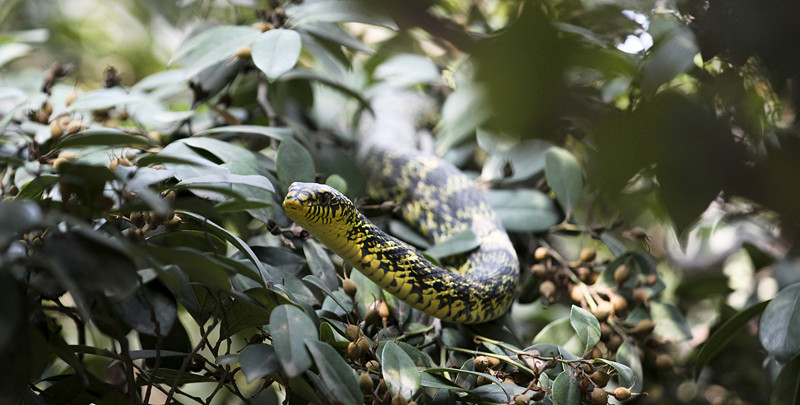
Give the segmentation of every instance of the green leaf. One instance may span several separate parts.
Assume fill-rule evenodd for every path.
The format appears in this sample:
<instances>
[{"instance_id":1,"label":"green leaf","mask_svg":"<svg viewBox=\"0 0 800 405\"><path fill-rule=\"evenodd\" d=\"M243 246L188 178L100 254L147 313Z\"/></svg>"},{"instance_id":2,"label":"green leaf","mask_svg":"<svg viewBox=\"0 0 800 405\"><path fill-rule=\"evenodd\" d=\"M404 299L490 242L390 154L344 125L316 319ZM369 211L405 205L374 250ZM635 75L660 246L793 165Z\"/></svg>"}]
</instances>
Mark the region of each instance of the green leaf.
<instances>
[{"instance_id":1,"label":"green leaf","mask_svg":"<svg viewBox=\"0 0 800 405\"><path fill-rule=\"evenodd\" d=\"M597 358L594 362L601 362L607 364L613 368L617 371L618 381L618 385L627 387L631 385L633 381L634 377L634 373L632 369L626 365L620 363L605 359L601 358Z\"/></svg>"},{"instance_id":2,"label":"green leaf","mask_svg":"<svg viewBox=\"0 0 800 405\"><path fill-rule=\"evenodd\" d=\"M713 332L700 349L695 360L695 376L697 377L708 362L712 360L736 335L750 320L763 312L771 300L766 300L751 306L737 313L729 319Z\"/></svg>"},{"instance_id":3,"label":"green leaf","mask_svg":"<svg viewBox=\"0 0 800 405\"><path fill-rule=\"evenodd\" d=\"M441 242L436 244L425 251L426 254L438 259L453 256L471 251L479 247L481 243L481 239L471 230L469 229L464 231L460 232Z\"/></svg>"},{"instance_id":4,"label":"green leaf","mask_svg":"<svg viewBox=\"0 0 800 405\"><path fill-rule=\"evenodd\" d=\"M174 298L164 286L157 282L147 284L133 295L114 305L113 308L118 317L132 328L141 333L153 336L167 336L177 318L177 305ZM153 320L153 316L158 322L158 328Z\"/></svg>"},{"instance_id":5,"label":"green leaf","mask_svg":"<svg viewBox=\"0 0 800 405\"><path fill-rule=\"evenodd\" d=\"M149 140L143 136L131 134L112 128L90 128L77 133L62 137L53 145L53 149L57 150L61 149L91 146L98 146L117 147L121 146L132 147L147 147L152 146Z\"/></svg>"},{"instance_id":6,"label":"green leaf","mask_svg":"<svg viewBox=\"0 0 800 405\"><path fill-rule=\"evenodd\" d=\"M407 399L414 395L420 387L421 376L412 359L393 341L387 341L381 353L382 374L390 391L394 395L399 394Z\"/></svg>"},{"instance_id":7,"label":"green leaf","mask_svg":"<svg viewBox=\"0 0 800 405\"><path fill-rule=\"evenodd\" d=\"M542 232L561 222L562 218L552 199L538 190L520 189L516 190L490 190L487 194L487 200L496 212L507 230L521 232Z\"/></svg>"},{"instance_id":8,"label":"green leaf","mask_svg":"<svg viewBox=\"0 0 800 405\"><path fill-rule=\"evenodd\" d=\"M296 181L303 182L313 182L315 179L315 172L313 160L309 152L299 143L293 139L285 139L279 146L276 159L277 175L282 189L286 191L291 183Z\"/></svg>"},{"instance_id":9,"label":"green leaf","mask_svg":"<svg viewBox=\"0 0 800 405\"><path fill-rule=\"evenodd\" d=\"M553 382L551 396L553 405L580 405L581 401L581 393L576 380L572 372L568 370L559 374Z\"/></svg>"},{"instance_id":10,"label":"green leaf","mask_svg":"<svg viewBox=\"0 0 800 405\"><path fill-rule=\"evenodd\" d=\"M252 58L254 63L266 76L270 82L274 81L284 73L293 68L297 62L302 48L302 41L300 36L295 30L283 29L279 28L267 31L263 33L254 40L252 46Z\"/></svg>"},{"instance_id":11,"label":"green leaf","mask_svg":"<svg viewBox=\"0 0 800 405\"><path fill-rule=\"evenodd\" d=\"M180 181L177 186L190 186L196 184L240 184L254 187L271 192L275 191L272 185L265 177L258 175L217 174L210 175L194 177Z\"/></svg>"},{"instance_id":12,"label":"green leaf","mask_svg":"<svg viewBox=\"0 0 800 405\"><path fill-rule=\"evenodd\" d=\"M800 353L800 282L789 286L780 291L767 306L762 315L759 326L759 339L763 347L780 362L785 363Z\"/></svg>"},{"instance_id":13,"label":"green leaf","mask_svg":"<svg viewBox=\"0 0 800 405\"><path fill-rule=\"evenodd\" d=\"M246 293L233 292L232 294L235 298L231 304L224 308L225 316L225 320L224 329L220 331L220 337L225 337L232 336L246 329L262 327L268 323L270 318L270 309L276 307L274 303L265 308L262 303L252 298ZM258 292L265 296L273 293L262 288L252 288Z\"/></svg>"},{"instance_id":14,"label":"green leaf","mask_svg":"<svg viewBox=\"0 0 800 405\"><path fill-rule=\"evenodd\" d=\"M256 125L231 125L207 129L199 132L195 136L225 133L243 133L260 135L278 140L283 140L292 136L293 131L289 128L281 127L268 127Z\"/></svg>"},{"instance_id":15,"label":"green leaf","mask_svg":"<svg viewBox=\"0 0 800 405\"><path fill-rule=\"evenodd\" d=\"M562 148L556 147L549 148L545 155L545 172L548 183L565 212L569 215L573 212L580 198L583 186L583 180L580 166L574 156L568 151Z\"/></svg>"},{"instance_id":16,"label":"green leaf","mask_svg":"<svg viewBox=\"0 0 800 405\"><path fill-rule=\"evenodd\" d=\"M173 248L150 245L143 247L154 258L165 264L173 264L178 266L189 276L192 281L198 281L212 288L227 289L229 285L228 277L228 273L222 265L211 257L207 256L196 250L182 247Z\"/></svg>"},{"instance_id":17,"label":"green leaf","mask_svg":"<svg viewBox=\"0 0 800 405\"><path fill-rule=\"evenodd\" d=\"M325 184L335 189L343 194L347 194L348 189L346 180L341 176L337 174L332 174L326 179Z\"/></svg>"},{"instance_id":18,"label":"green leaf","mask_svg":"<svg viewBox=\"0 0 800 405\"><path fill-rule=\"evenodd\" d=\"M265 344L253 344L245 347L241 352L239 358L240 367L248 383L260 378L274 373L281 369L273 346Z\"/></svg>"},{"instance_id":19,"label":"green leaf","mask_svg":"<svg viewBox=\"0 0 800 405\"><path fill-rule=\"evenodd\" d=\"M587 352L595 346L596 346L600 339L601 334L600 325L596 317L586 310L582 308L572 305L570 316L570 322L573 328L577 333L583 347L583 353Z\"/></svg>"},{"instance_id":20,"label":"green leaf","mask_svg":"<svg viewBox=\"0 0 800 405\"><path fill-rule=\"evenodd\" d=\"M310 270L324 285L327 289L332 290L336 289L339 285L339 283L334 266L329 256L319 243L311 239L303 242L303 250Z\"/></svg>"},{"instance_id":21,"label":"green leaf","mask_svg":"<svg viewBox=\"0 0 800 405\"><path fill-rule=\"evenodd\" d=\"M337 351L327 344L319 341L308 341L306 345L312 356L322 379L335 401L344 404L360 404L365 402L359 386L358 379L352 368L348 365Z\"/></svg>"},{"instance_id":22,"label":"green leaf","mask_svg":"<svg viewBox=\"0 0 800 405\"><path fill-rule=\"evenodd\" d=\"M571 324L571 319L567 318L562 318L547 324L534 338L532 342L533 344L544 343L549 343L557 345L565 345L571 338L575 336L575 331Z\"/></svg>"},{"instance_id":23,"label":"green leaf","mask_svg":"<svg viewBox=\"0 0 800 405\"><path fill-rule=\"evenodd\" d=\"M683 341L691 339L692 335L689 325L683 315L678 308L671 304L658 301L654 301L650 303L650 312L655 324L654 334L659 337L673 341Z\"/></svg>"},{"instance_id":24,"label":"green leaf","mask_svg":"<svg viewBox=\"0 0 800 405\"><path fill-rule=\"evenodd\" d=\"M800 403L800 354L784 365L777 377L773 385L770 400L770 405L796 404Z\"/></svg>"},{"instance_id":25,"label":"green leaf","mask_svg":"<svg viewBox=\"0 0 800 405\"><path fill-rule=\"evenodd\" d=\"M271 314L268 330L270 331L277 356L283 369L289 378L297 377L311 366L312 360L306 348L306 342L318 341L317 329L311 319L298 308L291 305L281 305L274 309Z\"/></svg>"},{"instance_id":26,"label":"green leaf","mask_svg":"<svg viewBox=\"0 0 800 405\"><path fill-rule=\"evenodd\" d=\"M248 26L216 26L208 29L190 38L182 44L173 56L169 63L171 64L180 59L190 77L195 75L207 67L226 59L232 59L237 49L242 46L249 45L261 34L261 30Z\"/></svg>"},{"instance_id":27,"label":"green leaf","mask_svg":"<svg viewBox=\"0 0 800 405\"><path fill-rule=\"evenodd\" d=\"M633 383L631 390L634 393L639 393L642 391L643 381L643 370L640 357L638 355L633 344L625 340L616 352L616 360L620 363L628 367L633 371L634 379L636 381L621 381L621 384L628 383L628 384Z\"/></svg>"}]
</instances>

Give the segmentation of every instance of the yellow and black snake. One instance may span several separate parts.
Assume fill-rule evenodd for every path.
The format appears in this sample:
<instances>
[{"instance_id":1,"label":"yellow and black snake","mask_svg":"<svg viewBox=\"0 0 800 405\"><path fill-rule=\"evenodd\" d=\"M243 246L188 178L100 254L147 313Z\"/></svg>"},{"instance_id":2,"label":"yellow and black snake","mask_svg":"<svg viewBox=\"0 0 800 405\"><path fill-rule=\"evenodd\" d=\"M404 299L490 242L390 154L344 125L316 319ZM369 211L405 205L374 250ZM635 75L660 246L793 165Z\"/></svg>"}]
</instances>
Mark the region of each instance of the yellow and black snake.
<instances>
[{"instance_id":1,"label":"yellow and black snake","mask_svg":"<svg viewBox=\"0 0 800 405\"><path fill-rule=\"evenodd\" d=\"M481 240L480 247L469 253L462 265L448 269L435 265L421 255L417 249L385 233L360 213L349 199L329 186L310 183L292 183L282 204L288 216L333 251L387 291L414 307L443 320L470 324L486 322L504 314L512 303L518 280L519 262L511 242L498 218L472 180L452 165L438 158L408 151L398 152L372 147L361 164L367 177L369 193L375 198L396 201L403 220L436 244L462 231L472 229Z\"/></svg>"}]
</instances>

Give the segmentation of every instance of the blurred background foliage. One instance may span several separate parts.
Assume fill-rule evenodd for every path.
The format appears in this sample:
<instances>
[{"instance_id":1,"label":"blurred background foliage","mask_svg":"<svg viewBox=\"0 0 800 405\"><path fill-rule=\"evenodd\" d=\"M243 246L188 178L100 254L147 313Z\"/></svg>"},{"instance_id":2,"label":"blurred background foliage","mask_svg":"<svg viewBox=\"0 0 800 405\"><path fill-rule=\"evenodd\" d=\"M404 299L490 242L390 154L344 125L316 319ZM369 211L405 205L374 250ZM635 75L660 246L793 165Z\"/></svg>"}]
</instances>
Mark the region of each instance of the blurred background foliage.
<instances>
[{"instance_id":1,"label":"blurred background foliage","mask_svg":"<svg viewBox=\"0 0 800 405\"><path fill-rule=\"evenodd\" d=\"M595 1L591 0L361 2L354 0L303 1L9 0L0 3L0 251L0 360L16 372L0 381L0 403L154 402L353 403L606 403L626 400L625 387L635 403L796 404L800 376L800 278L796 246L800 230L800 144L797 131L800 5L790 0ZM469 328L445 324L440 328L348 269L286 220L279 203L290 181L326 181L355 198L364 197L363 177L352 159L356 134L372 125L404 127L404 103L424 105L420 146L457 164L483 185L516 244L523 270L519 299L506 322ZM397 236L429 249L428 243L383 212L368 212ZM437 250L441 256L464 253L452 245ZM406 94L381 104L385 94Z\"/></svg>"}]
</instances>

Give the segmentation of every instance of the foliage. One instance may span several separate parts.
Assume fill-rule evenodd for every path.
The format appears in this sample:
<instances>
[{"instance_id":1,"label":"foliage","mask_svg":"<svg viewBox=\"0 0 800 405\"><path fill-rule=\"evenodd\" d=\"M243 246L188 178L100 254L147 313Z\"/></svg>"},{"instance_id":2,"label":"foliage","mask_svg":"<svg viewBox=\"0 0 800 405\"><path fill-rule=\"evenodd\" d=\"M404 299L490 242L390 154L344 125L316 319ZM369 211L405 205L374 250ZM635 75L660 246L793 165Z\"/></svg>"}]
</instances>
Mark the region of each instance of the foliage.
<instances>
[{"instance_id":1,"label":"foliage","mask_svg":"<svg viewBox=\"0 0 800 405\"><path fill-rule=\"evenodd\" d=\"M142 61L130 56L129 71L108 66L101 76L87 63L69 67L62 48L65 38L100 37L51 22L47 31L24 23L39 2L0 5L0 20L13 20L15 29L0 36L0 190L0 360L11 373L0 381L0 402L199 402L238 400L247 403L479 403L596 404L629 400L644 403L723 401L795 403L800 379L799 280L796 262L798 162L792 87L794 61L758 44L774 37L750 37L733 23L731 15L757 26L769 25L769 13L747 14L746 2L690 1L666 9L662 2L388 2L381 6L355 0L310 0L220 7L214 2L187 2L185 12L204 16L203 28L192 31L179 11L152 4L133 19L158 31L149 18L160 16L188 36L162 61L154 47ZM433 149L476 177L514 240L524 270L517 302L507 319L473 327L439 323L393 298L292 224L279 204L291 181L325 181L357 200L366 196L363 176L352 158L361 119L375 113L370 104L382 93L410 91L440 101L441 109L427 117L436 135ZM438 259L474 249L475 236L467 233L432 247L375 203L362 206L379 223ZM728 33L719 26L731 27L748 42L720 41ZM170 66L153 72L139 65L143 60ZM785 16L797 15L797 5L779 2ZM42 73L32 59L54 64Z\"/></svg>"}]
</instances>

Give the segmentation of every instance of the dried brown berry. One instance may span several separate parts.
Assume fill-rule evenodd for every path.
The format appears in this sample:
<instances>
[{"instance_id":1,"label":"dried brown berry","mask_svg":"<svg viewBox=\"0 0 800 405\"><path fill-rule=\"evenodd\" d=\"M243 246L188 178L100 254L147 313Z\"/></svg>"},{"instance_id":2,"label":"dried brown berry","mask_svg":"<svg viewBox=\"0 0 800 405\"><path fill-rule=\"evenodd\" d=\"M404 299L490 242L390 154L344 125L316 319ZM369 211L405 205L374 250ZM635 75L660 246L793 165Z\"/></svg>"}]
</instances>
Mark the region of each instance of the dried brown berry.
<instances>
[{"instance_id":1,"label":"dried brown berry","mask_svg":"<svg viewBox=\"0 0 800 405\"><path fill-rule=\"evenodd\" d=\"M391 401L391 405L407 405L407 402L406 398L399 393L398 393L393 396Z\"/></svg>"},{"instance_id":2,"label":"dried brown berry","mask_svg":"<svg viewBox=\"0 0 800 405\"><path fill-rule=\"evenodd\" d=\"M591 394L591 405L606 405L608 402L608 393L603 389L599 387L595 387Z\"/></svg>"},{"instance_id":3,"label":"dried brown berry","mask_svg":"<svg viewBox=\"0 0 800 405\"><path fill-rule=\"evenodd\" d=\"M364 318L365 326L369 326L375 323L380 319L380 316L377 309L371 309L365 314Z\"/></svg>"},{"instance_id":4,"label":"dried brown berry","mask_svg":"<svg viewBox=\"0 0 800 405\"><path fill-rule=\"evenodd\" d=\"M367 369L372 371L379 372L380 370L380 365L378 361L376 360L369 360L366 365Z\"/></svg>"},{"instance_id":5,"label":"dried brown berry","mask_svg":"<svg viewBox=\"0 0 800 405\"><path fill-rule=\"evenodd\" d=\"M532 266L531 267L531 272L535 277L539 278L543 278L546 276L547 272L547 268L544 264L540 263L539 263Z\"/></svg>"},{"instance_id":6,"label":"dried brown berry","mask_svg":"<svg viewBox=\"0 0 800 405\"><path fill-rule=\"evenodd\" d=\"M367 393L372 393L374 388L374 384L372 379L368 373L361 373L359 377L359 386L362 392Z\"/></svg>"},{"instance_id":7,"label":"dried brown berry","mask_svg":"<svg viewBox=\"0 0 800 405\"><path fill-rule=\"evenodd\" d=\"M543 400L546 395L546 392L542 390L536 390L531 392L531 400L535 401L539 401Z\"/></svg>"},{"instance_id":8,"label":"dried brown berry","mask_svg":"<svg viewBox=\"0 0 800 405\"><path fill-rule=\"evenodd\" d=\"M623 401L628 400L631 396L631 392L628 388L624 387L619 387L614 390L613 395L617 400Z\"/></svg>"},{"instance_id":9,"label":"dried brown berry","mask_svg":"<svg viewBox=\"0 0 800 405\"><path fill-rule=\"evenodd\" d=\"M49 126L50 130L51 137L54 139L57 139L63 135L63 128L59 125L57 121L52 121Z\"/></svg>"},{"instance_id":10,"label":"dried brown berry","mask_svg":"<svg viewBox=\"0 0 800 405\"><path fill-rule=\"evenodd\" d=\"M656 356L655 363L658 368L663 371L671 371L674 369L674 365L672 357L665 353L661 353Z\"/></svg>"},{"instance_id":11,"label":"dried brown berry","mask_svg":"<svg viewBox=\"0 0 800 405\"><path fill-rule=\"evenodd\" d=\"M614 279L618 285L624 284L630 277L630 271L628 267L624 264L622 264L615 269L614 274Z\"/></svg>"},{"instance_id":12,"label":"dried brown berry","mask_svg":"<svg viewBox=\"0 0 800 405\"><path fill-rule=\"evenodd\" d=\"M580 253L580 261L584 263L589 263L593 261L596 257L596 250L593 248L584 248Z\"/></svg>"},{"instance_id":13,"label":"dried brown berry","mask_svg":"<svg viewBox=\"0 0 800 405\"><path fill-rule=\"evenodd\" d=\"M359 346L354 342L350 342L347 347L346 351L348 358L349 358L354 361L358 360L361 356L361 351Z\"/></svg>"},{"instance_id":14,"label":"dried brown berry","mask_svg":"<svg viewBox=\"0 0 800 405\"><path fill-rule=\"evenodd\" d=\"M556 290L556 286L553 282L549 280L545 280L540 284L539 289L540 293L545 297L549 299L553 296Z\"/></svg>"},{"instance_id":15,"label":"dried brown berry","mask_svg":"<svg viewBox=\"0 0 800 405\"><path fill-rule=\"evenodd\" d=\"M545 260L546 259L550 256L550 252L548 248L544 247L538 247L534 252L534 258L539 261Z\"/></svg>"},{"instance_id":16,"label":"dried brown berry","mask_svg":"<svg viewBox=\"0 0 800 405\"><path fill-rule=\"evenodd\" d=\"M345 332L345 336L350 342L354 341L360 337L360 332L361 332L358 326L350 324L346 326Z\"/></svg>"},{"instance_id":17,"label":"dried brown berry","mask_svg":"<svg viewBox=\"0 0 800 405\"><path fill-rule=\"evenodd\" d=\"M590 377L597 387L602 387L606 386L610 379L610 375L602 370L596 370L591 375Z\"/></svg>"},{"instance_id":18,"label":"dried brown berry","mask_svg":"<svg viewBox=\"0 0 800 405\"><path fill-rule=\"evenodd\" d=\"M358 289L356 284L350 279L346 279L344 280L343 281L343 288L346 294L352 298L356 294Z\"/></svg>"},{"instance_id":19,"label":"dried brown berry","mask_svg":"<svg viewBox=\"0 0 800 405\"><path fill-rule=\"evenodd\" d=\"M608 302L600 301L596 307L591 311L594 316L601 322L605 322L613 311L614 307Z\"/></svg>"},{"instance_id":20,"label":"dried brown berry","mask_svg":"<svg viewBox=\"0 0 800 405\"><path fill-rule=\"evenodd\" d=\"M477 356L474 360L474 369L477 371L482 372L486 371L489 367L490 366L488 357L484 356Z\"/></svg>"},{"instance_id":21,"label":"dried brown berry","mask_svg":"<svg viewBox=\"0 0 800 405\"><path fill-rule=\"evenodd\" d=\"M250 46L244 45L240 47L235 51L235 57L239 59L250 59L252 50Z\"/></svg>"},{"instance_id":22,"label":"dried brown berry","mask_svg":"<svg viewBox=\"0 0 800 405\"><path fill-rule=\"evenodd\" d=\"M523 394L518 394L520 395L516 395L513 397L514 405L526 405L530 404L531 398L530 396Z\"/></svg>"},{"instance_id":23,"label":"dried brown berry","mask_svg":"<svg viewBox=\"0 0 800 405\"><path fill-rule=\"evenodd\" d=\"M609 298L610 298L610 302L614 308L614 313L619 313L624 312L627 308L628 304L626 299L620 295L616 294L612 294Z\"/></svg>"}]
</instances>

